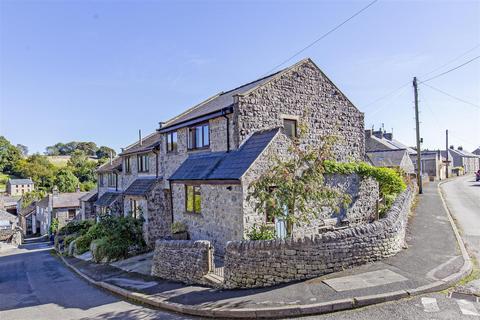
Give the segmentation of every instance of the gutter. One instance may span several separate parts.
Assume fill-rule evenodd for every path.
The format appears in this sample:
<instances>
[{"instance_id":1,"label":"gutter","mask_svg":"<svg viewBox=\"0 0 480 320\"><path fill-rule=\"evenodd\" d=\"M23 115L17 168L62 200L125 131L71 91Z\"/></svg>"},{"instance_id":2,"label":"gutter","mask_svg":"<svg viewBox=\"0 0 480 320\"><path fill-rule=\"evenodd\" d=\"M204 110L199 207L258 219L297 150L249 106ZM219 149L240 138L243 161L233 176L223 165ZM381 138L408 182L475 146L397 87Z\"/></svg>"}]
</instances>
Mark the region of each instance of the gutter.
<instances>
[{"instance_id":1,"label":"gutter","mask_svg":"<svg viewBox=\"0 0 480 320\"><path fill-rule=\"evenodd\" d=\"M161 133L165 133L177 130L178 129L198 123L211 119L226 115L227 114L233 113L233 105L229 106L216 111L198 116L191 119L186 120L170 126L164 127L156 130Z\"/></svg>"}]
</instances>

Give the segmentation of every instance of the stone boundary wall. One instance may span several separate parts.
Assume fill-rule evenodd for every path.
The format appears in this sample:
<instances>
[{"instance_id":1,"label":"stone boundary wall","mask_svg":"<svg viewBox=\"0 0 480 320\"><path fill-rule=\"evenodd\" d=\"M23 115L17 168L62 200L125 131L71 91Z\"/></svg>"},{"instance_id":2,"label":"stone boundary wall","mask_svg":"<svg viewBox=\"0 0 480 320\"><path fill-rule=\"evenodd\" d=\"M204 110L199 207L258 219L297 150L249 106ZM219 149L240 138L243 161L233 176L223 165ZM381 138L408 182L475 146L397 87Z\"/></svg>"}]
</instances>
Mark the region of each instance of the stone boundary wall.
<instances>
[{"instance_id":1,"label":"stone boundary wall","mask_svg":"<svg viewBox=\"0 0 480 320\"><path fill-rule=\"evenodd\" d=\"M156 240L151 275L165 279L179 281L189 284L195 283L198 284L205 284L209 283L203 277L210 271L210 267L213 266L213 251L210 255L211 246L210 242L203 240L199 241L185 240Z\"/></svg>"},{"instance_id":2,"label":"stone boundary wall","mask_svg":"<svg viewBox=\"0 0 480 320\"><path fill-rule=\"evenodd\" d=\"M410 186L407 190L400 194L391 208L384 218L369 224L365 224L350 228L325 233L297 240L241 241L233 241L228 243L226 249L224 274L225 276L225 288L243 288L264 287L292 281L313 278L359 265L380 260L398 253L403 247L410 208L415 195L415 188Z\"/></svg>"}]
</instances>

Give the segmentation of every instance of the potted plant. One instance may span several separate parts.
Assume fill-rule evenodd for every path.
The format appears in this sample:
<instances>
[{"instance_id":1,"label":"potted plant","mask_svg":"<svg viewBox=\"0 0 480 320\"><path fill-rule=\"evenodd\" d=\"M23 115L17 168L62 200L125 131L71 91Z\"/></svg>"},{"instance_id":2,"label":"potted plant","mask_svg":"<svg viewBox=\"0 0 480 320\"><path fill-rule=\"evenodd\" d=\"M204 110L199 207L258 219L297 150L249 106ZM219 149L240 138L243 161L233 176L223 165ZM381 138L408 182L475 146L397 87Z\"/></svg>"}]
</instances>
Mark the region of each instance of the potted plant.
<instances>
[{"instance_id":1,"label":"potted plant","mask_svg":"<svg viewBox=\"0 0 480 320\"><path fill-rule=\"evenodd\" d=\"M188 240L188 236L187 227L183 222L177 221L173 223L171 228L172 234L172 238L175 240Z\"/></svg>"}]
</instances>

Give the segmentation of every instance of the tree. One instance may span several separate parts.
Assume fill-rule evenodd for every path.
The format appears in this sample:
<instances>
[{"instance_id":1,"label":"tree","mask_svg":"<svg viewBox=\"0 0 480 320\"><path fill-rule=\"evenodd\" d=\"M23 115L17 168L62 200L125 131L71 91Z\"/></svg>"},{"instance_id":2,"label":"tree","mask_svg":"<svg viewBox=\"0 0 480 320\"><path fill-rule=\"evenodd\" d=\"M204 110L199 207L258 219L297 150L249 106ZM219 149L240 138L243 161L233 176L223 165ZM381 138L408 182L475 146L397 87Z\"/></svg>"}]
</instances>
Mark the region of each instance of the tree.
<instances>
[{"instance_id":1,"label":"tree","mask_svg":"<svg viewBox=\"0 0 480 320\"><path fill-rule=\"evenodd\" d=\"M13 174L13 170L16 163L18 161L23 157L19 149L11 144L4 136L0 136L0 171L9 174Z\"/></svg>"},{"instance_id":2,"label":"tree","mask_svg":"<svg viewBox=\"0 0 480 320\"><path fill-rule=\"evenodd\" d=\"M15 165L13 170L13 174L18 176L22 178L32 178L36 185L36 188L42 190L46 191L50 191L54 185L54 181L56 170L55 166L44 156L38 154L34 154L27 158L18 160Z\"/></svg>"},{"instance_id":3,"label":"tree","mask_svg":"<svg viewBox=\"0 0 480 320\"><path fill-rule=\"evenodd\" d=\"M116 157L116 152L111 148L105 146L101 146L97 151L96 154L97 158L101 159L105 158L109 158L111 154L113 158L115 155Z\"/></svg>"},{"instance_id":4,"label":"tree","mask_svg":"<svg viewBox=\"0 0 480 320\"><path fill-rule=\"evenodd\" d=\"M28 155L28 147L24 145L20 144L17 144L16 147L20 152L23 157L27 157Z\"/></svg>"},{"instance_id":5,"label":"tree","mask_svg":"<svg viewBox=\"0 0 480 320\"><path fill-rule=\"evenodd\" d=\"M55 184L58 188L59 192L75 192L76 190L80 185L79 179L73 174L71 170L67 167L68 168L63 168L59 169L56 175L54 182Z\"/></svg>"},{"instance_id":6,"label":"tree","mask_svg":"<svg viewBox=\"0 0 480 320\"><path fill-rule=\"evenodd\" d=\"M91 156L95 156L98 149L97 145L93 142L78 142L76 146L75 150L79 150L83 151L86 155Z\"/></svg>"},{"instance_id":7,"label":"tree","mask_svg":"<svg viewBox=\"0 0 480 320\"><path fill-rule=\"evenodd\" d=\"M67 163L67 168L68 166L79 180L81 182L96 181L95 174L95 170L97 166L96 162L90 159L83 151L78 150L73 153L71 157Z\"/></svg>"},{"instance_id":8,"label":"tree","mask_svg":"<svg viewBox=\"0 0 480 320\"><path fill-rule=\"evenodd\" d=\"M298 140L294 140L289 150L290 154L287 159L273 159L275 163L271 168L251 184L247 200L255 199L255 208L259 213L284 219L287 223L287 234L292 235L293 226L301 222L310 223L311 219L318 216L326 207L338 212L340 208L348 205L351 200L349 195L342 193L334 188L327 186L324 181L325 168L324 161L332 157L330 151L335 139L331 137L322 139L323 145L318 149L300 146Z\"/></svg>"}]
</instances>

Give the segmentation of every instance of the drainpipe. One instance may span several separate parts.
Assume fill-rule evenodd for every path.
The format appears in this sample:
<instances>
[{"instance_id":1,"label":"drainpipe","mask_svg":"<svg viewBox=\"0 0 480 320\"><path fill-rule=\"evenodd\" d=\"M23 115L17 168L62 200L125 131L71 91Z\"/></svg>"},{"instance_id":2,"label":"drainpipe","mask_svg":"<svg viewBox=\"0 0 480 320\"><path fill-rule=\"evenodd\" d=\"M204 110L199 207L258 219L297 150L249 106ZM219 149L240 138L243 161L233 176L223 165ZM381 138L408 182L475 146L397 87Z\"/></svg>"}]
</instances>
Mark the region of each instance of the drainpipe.
<instances>
[{"instance_id":1,"label":"drainpipe","mask_svg":"<svg viewBox=\"0 0 480 320\"><path fill-rule=\"evenodd\" d=\"M227 139L227 152L231 151L230 150L230 122L226 112L226 110L222 110L222 116L226 119L226 123Z\"/></svg>"},{"instance_id":2,"label":"drainpipe","mask_svg":"<svg viewBox=\"0 0 480 320\"><path fill-rule=\"evenodd\" d=\"M155 147L153 150L154 153L156 158L156 178L159 178L159 147Z\"/></svg>"},{"instance_id":3,"label":"drainpipe","mask_svg":"<svg viewBox=\"0 0 480 320\"><path fill-rule=\"evenodd\" d=\"M170 179L169 181L170 195L171 217L171 221L172 225L174 221L173 206L173 193L172 182Z\"/></svg>"}]
</instances>

